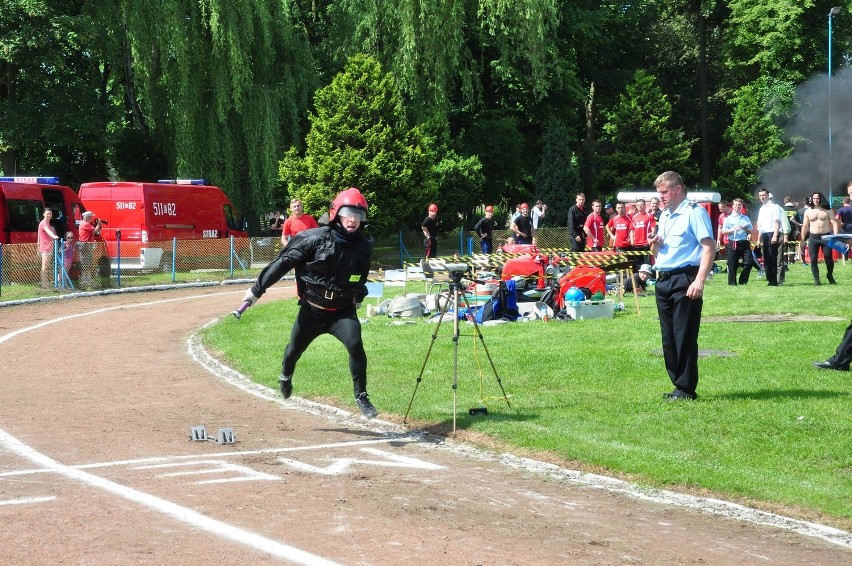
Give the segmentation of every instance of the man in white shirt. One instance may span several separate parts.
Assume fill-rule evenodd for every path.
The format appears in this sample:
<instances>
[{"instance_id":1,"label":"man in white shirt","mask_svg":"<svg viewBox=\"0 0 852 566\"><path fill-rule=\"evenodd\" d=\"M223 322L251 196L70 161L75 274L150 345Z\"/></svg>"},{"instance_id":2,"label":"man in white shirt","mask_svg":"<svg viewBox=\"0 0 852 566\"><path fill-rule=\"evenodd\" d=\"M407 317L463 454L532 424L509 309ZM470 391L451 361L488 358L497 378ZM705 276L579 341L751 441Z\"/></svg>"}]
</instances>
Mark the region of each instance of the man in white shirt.
<instances>
[{"instance_id":1,"label":"man in white shirt","mask_svg":"<svg viewBox=\"0 0 852 566\"><path fill-rule=\"evenodd\" d=\"M778 286L778 256L781 245L781 221L777 206L769 199L769 191L765 188L761 188L758 193L758 197L762 205L759 211L756 228L759 234L766 278L769 286Z\"/></svg>"}]
</instances>

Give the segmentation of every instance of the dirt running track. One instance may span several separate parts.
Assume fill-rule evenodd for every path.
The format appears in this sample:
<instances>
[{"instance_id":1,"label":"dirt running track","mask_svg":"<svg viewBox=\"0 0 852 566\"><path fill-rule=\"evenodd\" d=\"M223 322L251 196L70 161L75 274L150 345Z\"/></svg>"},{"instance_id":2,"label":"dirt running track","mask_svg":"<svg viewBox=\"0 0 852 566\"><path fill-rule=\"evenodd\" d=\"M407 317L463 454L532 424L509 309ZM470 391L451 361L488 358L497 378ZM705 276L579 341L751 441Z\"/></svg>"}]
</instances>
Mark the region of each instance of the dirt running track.
<instances>
[{"instance_id":1,"label":"dirt running track","mask_svg":"<svg viewBox=\"0 0 852 566\"><path fill-rule=\"evenodd\" d=\"M697 508L702 502L688 496L677 506L675 493L631 494L626 484L502 456L492 457L469 448L406 433L399 426L317 407L299 400L284 402L264 388L242 388L210 371L198 361L191 334L238 304L244 289L222 286L91 297L0 308L0 564L381 564L499 565L510 564L852 564L852 537L847 533L788 520L787 528L754 522L785 523L781 518L739 509L745 520L721 516L738 511L719 502L715 513ZM237 444L188 441L192 425L233 428ZM289 289L271 290L267 298L283 297Z\"/></svg>"}]
</instances>

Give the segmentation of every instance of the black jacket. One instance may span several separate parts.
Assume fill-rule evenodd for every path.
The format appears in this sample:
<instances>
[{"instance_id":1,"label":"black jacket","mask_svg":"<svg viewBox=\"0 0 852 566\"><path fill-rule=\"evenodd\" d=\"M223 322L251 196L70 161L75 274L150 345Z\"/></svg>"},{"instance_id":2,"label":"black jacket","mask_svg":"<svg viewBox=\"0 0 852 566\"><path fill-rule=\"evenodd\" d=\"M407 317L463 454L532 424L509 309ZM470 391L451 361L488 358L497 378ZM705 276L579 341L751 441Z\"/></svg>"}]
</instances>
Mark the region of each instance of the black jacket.
<instances>
[{"instance_id":1,"label":"black jacket","mask_svg":"<svg viewBox=\"0 0 852 566\"><path fill-rule=\"evenodd\" d=\"M365 284L367 280L372 254L372 244L360 230L349 236L337 223L296 233L278 257L263 269L252 287L252 293L258 297L295 267L299 297L324 308L340 309L362 301L368 292Z\"/></svg>"}]
</instances>

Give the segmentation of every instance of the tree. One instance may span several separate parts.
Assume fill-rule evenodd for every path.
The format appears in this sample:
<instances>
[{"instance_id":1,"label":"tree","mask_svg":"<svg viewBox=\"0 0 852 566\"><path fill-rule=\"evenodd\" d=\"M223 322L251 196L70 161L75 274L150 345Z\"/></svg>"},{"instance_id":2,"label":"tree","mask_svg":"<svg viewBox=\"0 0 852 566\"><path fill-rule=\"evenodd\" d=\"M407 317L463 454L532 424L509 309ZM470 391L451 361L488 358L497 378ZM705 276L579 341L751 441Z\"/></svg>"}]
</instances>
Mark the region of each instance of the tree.
<instances>
[{"instance_id":1,"label":"tree","mask_svg":"<svg viewBox=\"0 0 852 566\"><path fill-rule=\"evenodd\" d=\"M290 12L291 3L274 0L235 2L228 0L123 0L119 18L127 31L127 48L123 53L126 63L121 66L134 78L126 83L131 104L138 104L143 118L126 127L147 128L162 144L169 161L169 176L204 177L221 186L242 210L255 217L258 210L269 209L282 147L300 143L302 118L315 82L310 53L303 33L294 25L295 19Z\"/></svg>"},{"instance_id":2,"label":"tree","mask_svg":"<svg viewBox=\"0 0 852 566\"><path fill-rule=\"evenodd\" d=\"M685 179L695 179L697 171L691 159L691 152L694 141L685 139L682 130L670 126L672 107L653 76L639 70L613 110L607 113L602 140L607 150L601 157L601 171L598 180L599 192L606 193L625 188L647 188L661 171L675 170L681 173Z\"/></svg>"},{"instance_id":3,"label":"tree","mask_svg":"<svg viewBox=\"0 0 852 566\"><path fill-rule=\"evenodd\" d=\"M790 108L794 95L792 85L764 79L745 86L738 90L732 101L733 122L724 135L730 147L720 161L719 170L720 174L716 184L717 188L726 199L749 197L758 181L758 173L761 167L773 160L788 155L789 150L782 141L782 129L774 123L773 118L783 114Z\"/></svg>"},{"instance_id":4,"label":"tree","mask_svg":"<svg viewBox=\"0 0 852 566\"><path fill-rule=\"evenodd\" d=\"M548 214L544 220L549 224L562 224L567 217L568 210L574 203L574 197L580 190L580 180L577 157L571 150L571 140L565 126L556 119L551 119L549 126L544 135L542 157L536 176L536 195L548 205Z\"/></svg>"},{"instance_id":5,"label":"tree","mask_svg":"<svg viewBox=\"0 0 852 566\"><path fill-rule=\"evenodd\" d=\"M109 114L103 79L108 70L101 71L100 63L85 46L98 43L99 28L93 20L81 10L81 3L75 2L6 0L0 3L0 125L0 168L6 174L32 174L58 176L66 183L73 184L107 175L105 159L109 138L106 132Z\"/></svg>"},{"instance_id":6,"label":"tree","mask_svg":"<svg viewBox=\"0 0 852 566\"><path fill-rule=\"evenodd\" d=\"M346 187L359 187L370 205L369 220L371 230L378 234L385 234L399 227L401 222L418 214L438 193L432 171L435 161L422 129L408 127L392 73L383 73L379 61L368 55L356 55L351 58L341 73L336 76L329 85L317 91L315 97L315 112L309 116L310 130L307 136L304 157L294 148L289 149L280 164L279 175L290 195L301 199L309 212L318 214L327 209L335 194Z\"/></svg>"}]
</instances>

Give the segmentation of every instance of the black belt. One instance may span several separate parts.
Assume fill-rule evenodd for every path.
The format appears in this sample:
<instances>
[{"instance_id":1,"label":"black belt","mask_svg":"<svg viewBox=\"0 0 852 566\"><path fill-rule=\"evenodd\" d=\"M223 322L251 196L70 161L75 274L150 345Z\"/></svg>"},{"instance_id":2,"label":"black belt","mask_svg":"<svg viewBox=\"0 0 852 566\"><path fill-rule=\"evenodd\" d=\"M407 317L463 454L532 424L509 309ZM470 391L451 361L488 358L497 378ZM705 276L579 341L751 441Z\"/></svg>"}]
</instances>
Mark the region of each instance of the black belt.
<instances>
[{"instance_id":1,"label":"black belt","mask_svg":"<svg viewBox=\"0 0 852 566\"><path fill-rule=\"evenodd\" d=\"M664 281L676 275L682 274L693 275L697 275L699 267L697 266L686 266L667 271L657 271L657 281Z\"/></svg>"}]
</instances>

